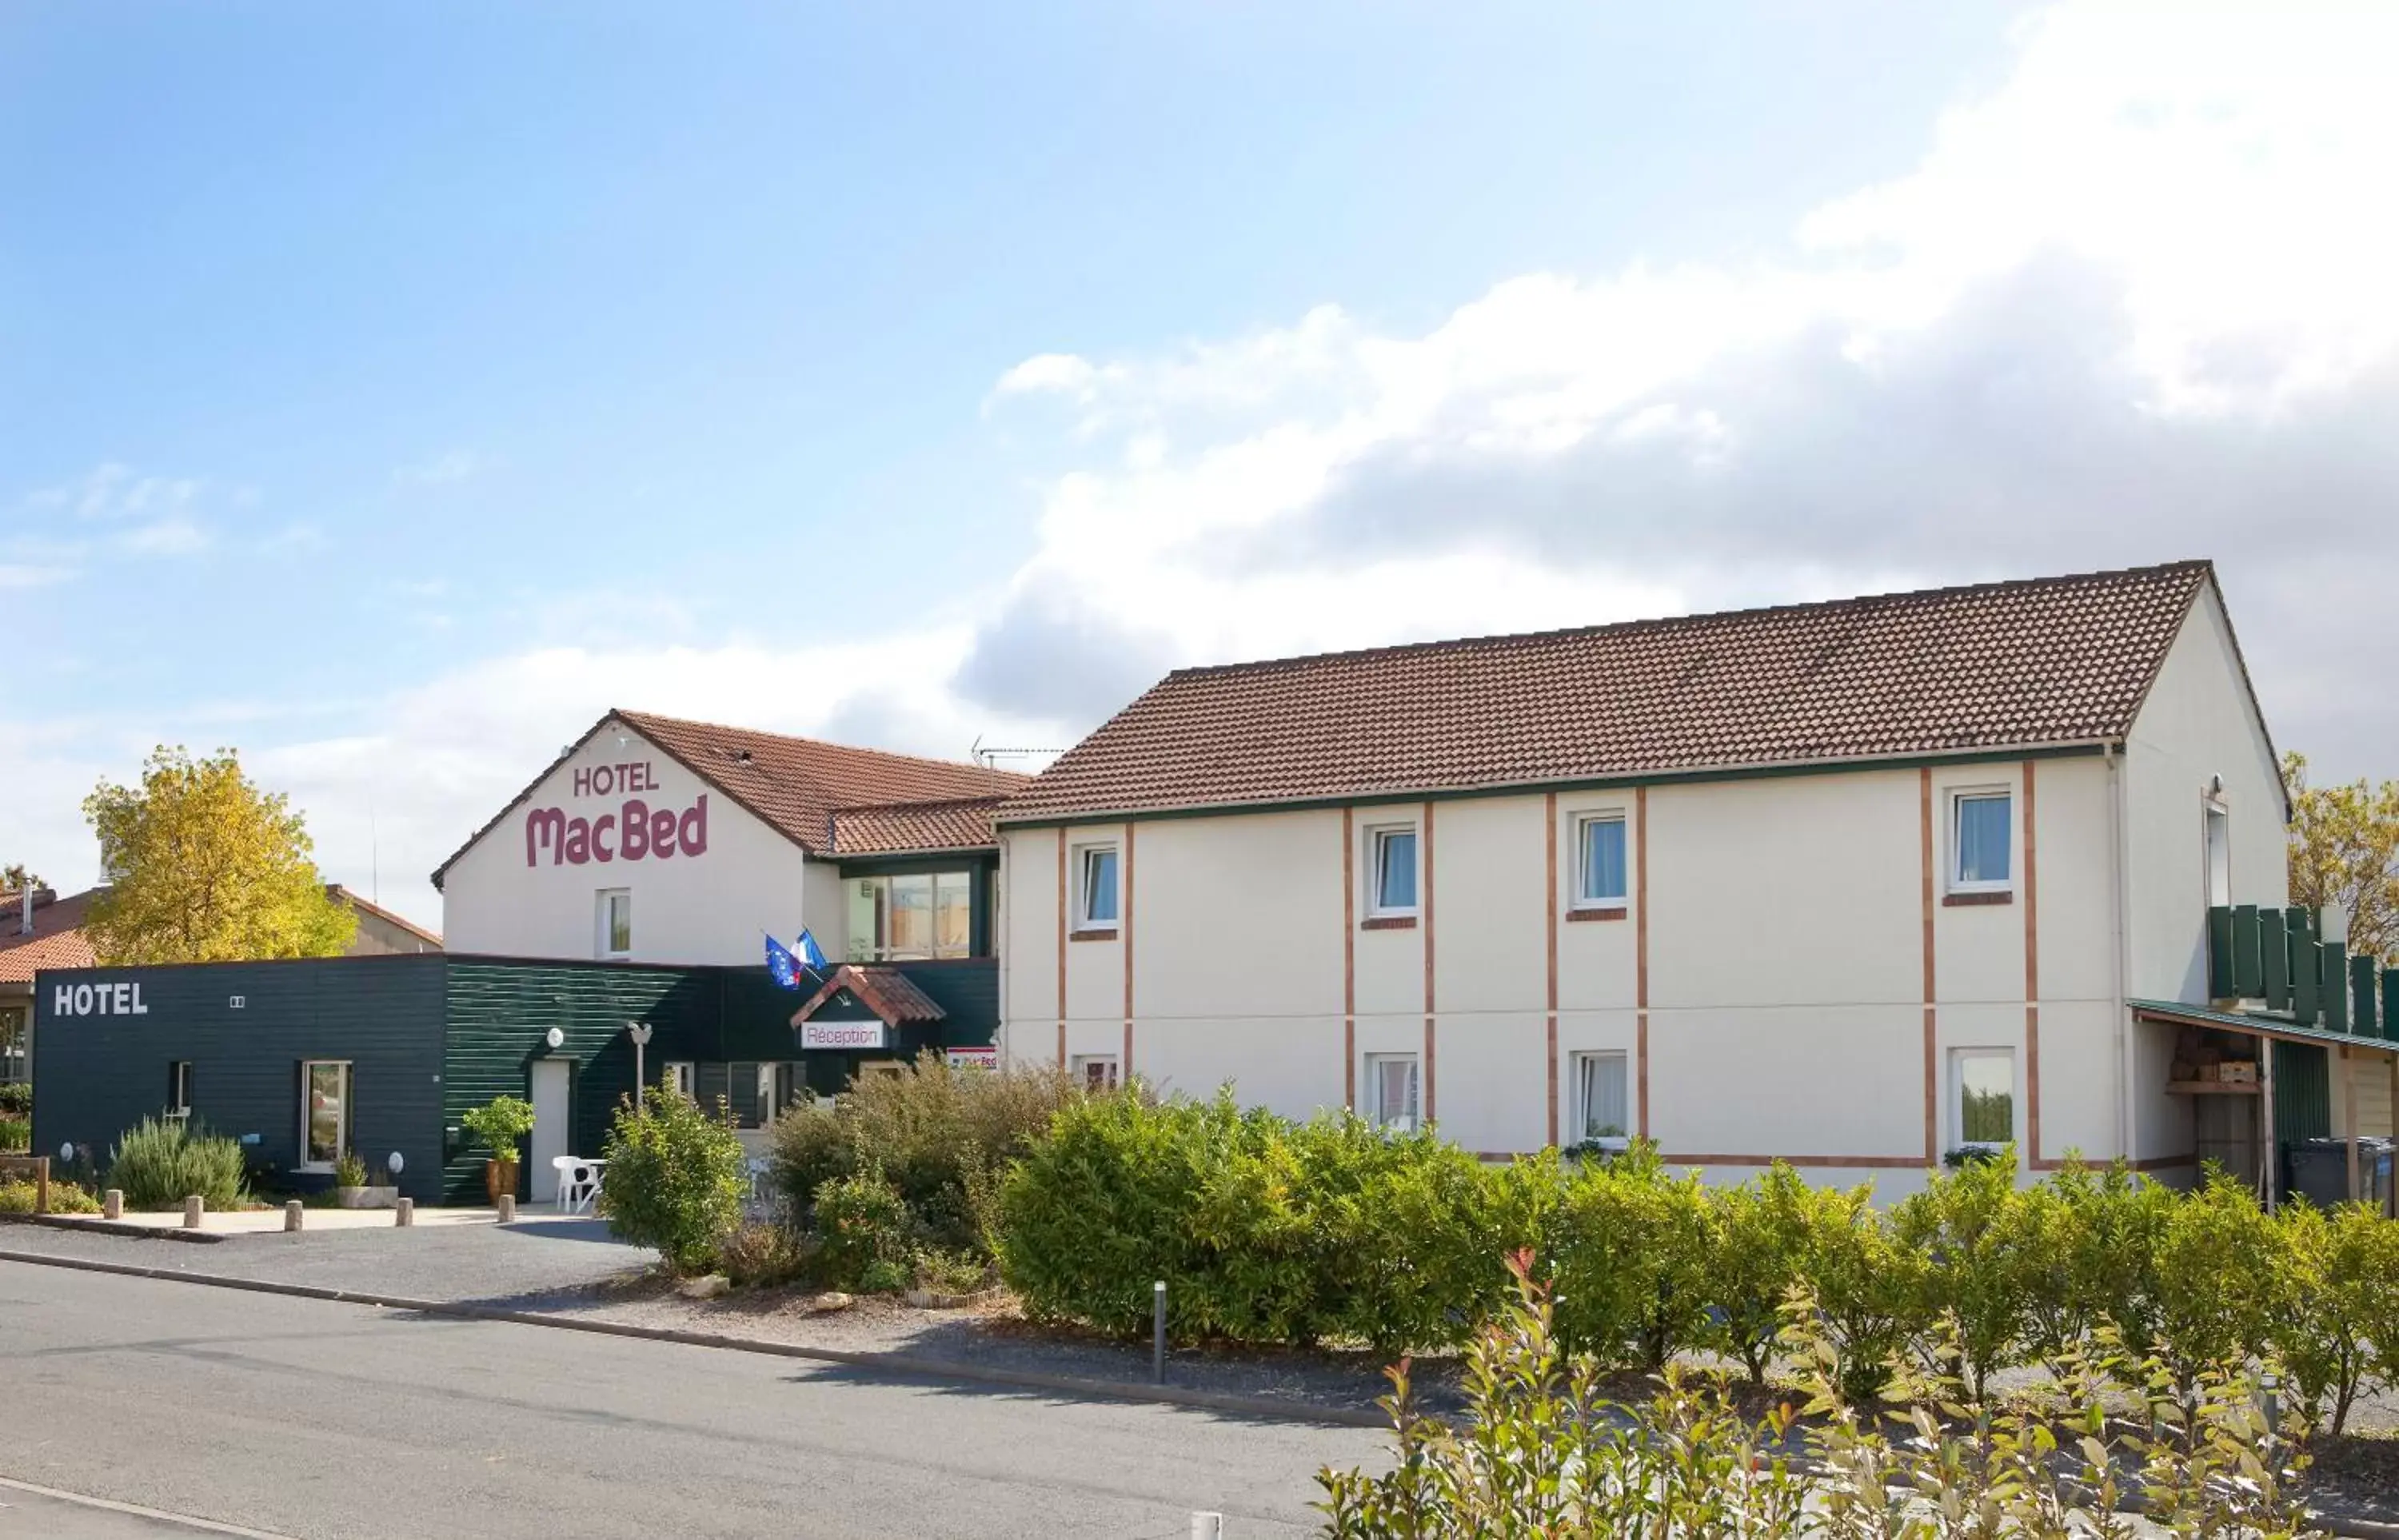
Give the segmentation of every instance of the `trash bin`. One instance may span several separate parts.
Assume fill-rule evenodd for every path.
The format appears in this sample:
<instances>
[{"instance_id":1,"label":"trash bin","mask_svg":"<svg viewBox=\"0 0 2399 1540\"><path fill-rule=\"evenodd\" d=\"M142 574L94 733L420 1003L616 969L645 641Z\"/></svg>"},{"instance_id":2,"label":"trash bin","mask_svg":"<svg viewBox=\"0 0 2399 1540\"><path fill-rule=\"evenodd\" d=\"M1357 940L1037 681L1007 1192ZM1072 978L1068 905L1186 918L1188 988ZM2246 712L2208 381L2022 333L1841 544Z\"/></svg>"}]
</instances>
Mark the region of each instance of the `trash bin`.
<instances>
[{"instance_id":1,"label":"trash bin","mask_svg":"<svg viewBox=\"0 0 2399 1540\"><path fill-rule=\"evenodd\" d=\"M2391 1212L2395 1150L2392 1140L2363 1137L2358 1141L2360 1191L2352 1196L2349 1182L2349 1142L2346 1139L2315 1138L2285 1145L2285 1193L2327 1208L2355 1196Z\"/></svg>"}]
</instances>

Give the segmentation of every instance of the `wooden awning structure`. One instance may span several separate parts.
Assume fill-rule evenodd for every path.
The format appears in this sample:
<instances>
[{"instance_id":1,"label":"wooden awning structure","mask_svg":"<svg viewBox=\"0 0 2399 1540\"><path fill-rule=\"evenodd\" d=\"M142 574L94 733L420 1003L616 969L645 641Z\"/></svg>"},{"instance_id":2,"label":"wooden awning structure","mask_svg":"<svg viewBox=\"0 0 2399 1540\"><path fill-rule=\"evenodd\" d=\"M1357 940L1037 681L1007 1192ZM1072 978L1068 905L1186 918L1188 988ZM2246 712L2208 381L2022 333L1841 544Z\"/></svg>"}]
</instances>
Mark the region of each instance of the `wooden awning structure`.
<instances>
[{"instance_id":1,"label":"wooden awning structure","mask_svg":"<svg viewBox=\"0 0 2399 1540\"><path fill-rule=\"evenodd\" d=\"M796 1029L813 1019L821 1009L847 995L891 1028L941 1021L948 1013L895 966L844 965L834 969L823 986L792 1017L791 1025Z\"/></svg>"},{"instance_id":2,"label":"wooden awning structure","mask_svg":"<svg viewBox=\"0 0 2399 1540\"><path fill-rule=\"evenodd\" d=\"M2180 1003L2134 999L2126 1002L2136 1018L2170 1024L2232 1032L2263 1038L2339 1047L2373 1050L2399 1057L2399 1040L2360 1033L2342 1032L2299 1022L2276 1014L2222 1010Z\"/></svg>"}]
</instances>

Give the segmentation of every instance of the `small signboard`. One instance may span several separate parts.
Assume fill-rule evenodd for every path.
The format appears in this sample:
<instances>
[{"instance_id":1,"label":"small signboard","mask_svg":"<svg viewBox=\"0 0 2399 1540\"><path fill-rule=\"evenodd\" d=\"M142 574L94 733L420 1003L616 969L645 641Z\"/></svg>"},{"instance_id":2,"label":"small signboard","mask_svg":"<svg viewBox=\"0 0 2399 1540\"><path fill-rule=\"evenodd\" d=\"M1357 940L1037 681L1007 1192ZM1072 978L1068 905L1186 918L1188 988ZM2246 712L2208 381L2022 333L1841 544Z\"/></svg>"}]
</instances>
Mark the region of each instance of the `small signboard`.
<instances>
[{"instance_id":1,"label":"small signboard","mask_svg":"<svg viewBox=\"0 0 2399 1540\"><path fill-rule=\"evenodd\" d=\"M998 1063L997 1049L996 1046L951 1047L945 1050L946 1062L950 1069L974 1068L996 1070Z\"/></svg>"},{"instance_id":2,"label":"small signboard","mask_svg":"<svg viewBox=\"0 0 2399 1540\"><path fill-rule=\"evenodd\" d=\"M880 1050L888 1047L888 1028L879 1021L819 1020L810 1020L800 1026L802 1050Z\"/></svg>"}]
</instances>

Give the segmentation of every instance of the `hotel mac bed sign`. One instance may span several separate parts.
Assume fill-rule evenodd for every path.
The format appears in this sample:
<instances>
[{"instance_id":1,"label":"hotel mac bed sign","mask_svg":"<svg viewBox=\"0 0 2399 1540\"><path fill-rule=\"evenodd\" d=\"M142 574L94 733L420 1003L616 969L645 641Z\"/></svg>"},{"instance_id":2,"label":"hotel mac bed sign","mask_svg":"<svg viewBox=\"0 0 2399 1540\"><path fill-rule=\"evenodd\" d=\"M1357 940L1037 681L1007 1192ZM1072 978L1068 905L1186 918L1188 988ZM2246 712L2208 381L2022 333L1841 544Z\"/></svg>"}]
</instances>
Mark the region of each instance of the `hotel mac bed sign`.
<instances>
[{"instance_id":1,"label":"hotel mac bed sign","mask_svg":"<svg viewBox=\"0 0 2399 1540\"><path fill-rule=\"evenodd\" d=\"M703 792L689 808L655 807L639 797L626 797L616 810L588 817L556 805L530 809L524 819L527 867L537 866L546 852L552 866L704 856L708 842L708 797ZM631 762L576 768L573 773L573 800L604 798L626 792L659 790L651 762Z\"/></svg>"}]
</instances>

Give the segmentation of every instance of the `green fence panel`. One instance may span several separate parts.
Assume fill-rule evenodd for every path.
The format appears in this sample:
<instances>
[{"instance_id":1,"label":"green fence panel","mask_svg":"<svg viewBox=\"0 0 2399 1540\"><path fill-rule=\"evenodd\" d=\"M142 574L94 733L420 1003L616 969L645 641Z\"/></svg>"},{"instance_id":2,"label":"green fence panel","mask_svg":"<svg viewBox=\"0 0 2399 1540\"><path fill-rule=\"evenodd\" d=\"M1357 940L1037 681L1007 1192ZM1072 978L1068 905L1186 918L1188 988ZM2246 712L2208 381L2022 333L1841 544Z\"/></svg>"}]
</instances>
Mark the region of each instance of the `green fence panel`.
<instances>
[{"instance_id":1,"label":"green fence panel","mask_svg":"<svg viewBox=\"0 0 2399 1540\"><path fill-rule=\"evenodd\" d=\"M2376 969L2374 960L2366 955L2349 958L2349 966L2353 1030L2363 1036L2377 1036L2378 1015L2376 991Z\"/></svg>"},{"instance_id":2,"label":"green fence panel","mask_svg":"<svg viewBox=\"0 0 2399 1540\"><path fill-rule=\"evenodd\" d=\"M2233 976L2233 995L2244 999L2259 998L2264 991L2259 912L2256 905L2239 905L2233 907L2231 927Z\"/></svg>"},{"instance_id":3,"label":"green fence panel","mask_svg":"<svg viewBox=\"0 0 2399 1540\"><path fill-rule=\"evenodd\" d=\"M2322 959L2320 947L2309 938L2303 927L2294 929L2290 937L2293 994L2292 1014L2300 1024L2316 1025L2320 1020L2319 981Z\"/></svg>"},{"instance_id":4,"label":"green fence panel","mask_svg":"<svg viewBox=\"0 0 2399 1540\"><path fill-rule=\"evenodd\" d=\"M2219 1000L2232 998L2235 993L2233 952L2233 920L2230 907L2211 906L2207 915L2209 945L2209 998Z\"/></svg>"},{"instance_id":5,"label":"green fence panel","mask_svg":"<svg viewBox=\"0 0 2399 1540\"><path fill-rule=\"evenodd\" d=\"M2345 1033L2349 1030L2347 959L2345 946L2336 942L2324 942L2320 945L2322 975L2322 1006L2324 1023L2327 1030Z\"/></svg>"},{"instance_id":6,"label":"green fence panel","mask_svg":"<svg viewBox=\"0 0 2399 1540\"><path fill-rule=\"evenodd\" d=\"M2284 912L2277 910L2260 911L2262 965L2264 971L2264 1000L2269 1010L2286 1011L2291 1008L2291 976L2289 944Z\"/></svg>"}]
</instances>

